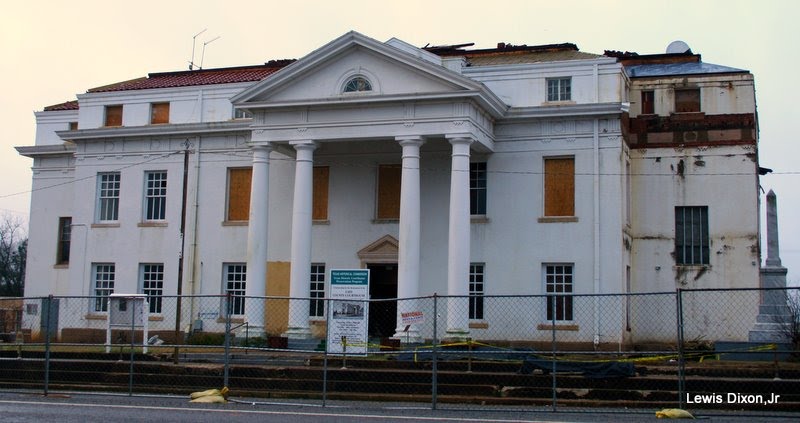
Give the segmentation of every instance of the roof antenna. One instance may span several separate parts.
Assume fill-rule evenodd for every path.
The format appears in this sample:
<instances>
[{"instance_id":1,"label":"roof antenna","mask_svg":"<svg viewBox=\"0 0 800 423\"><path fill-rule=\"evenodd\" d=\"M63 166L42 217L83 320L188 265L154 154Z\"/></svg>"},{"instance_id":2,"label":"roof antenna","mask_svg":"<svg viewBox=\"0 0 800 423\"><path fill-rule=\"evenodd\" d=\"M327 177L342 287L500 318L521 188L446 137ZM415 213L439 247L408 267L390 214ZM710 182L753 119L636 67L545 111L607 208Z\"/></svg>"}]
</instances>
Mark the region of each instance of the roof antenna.
<instances>
[{"instance_id":1,"label":"roof antenna","mask_svg":"<svg viewBox=\"0 0 800 423\"><path fill-rule=\"evenodd\" d=\"M196 34L192 37L193 39L193 43L191 60L189 62L189 71L193 70L194 64L194 56L195 52L196 38L207 30L207 28L206 28Z\"/></svg>"},{"instance_id":2,"label":"roof antenna","mask_svg":"<svg viewBox=\"0 0 800 423\"><path fill-rule=\"evenodd\" d=\"M202 69L204 57L204 54L206 46L212 42L220 38L222 36L218 36L206 42L204 42L201 57L201 62L199 68L201 71Z\"/></svg>"}]
</instances>

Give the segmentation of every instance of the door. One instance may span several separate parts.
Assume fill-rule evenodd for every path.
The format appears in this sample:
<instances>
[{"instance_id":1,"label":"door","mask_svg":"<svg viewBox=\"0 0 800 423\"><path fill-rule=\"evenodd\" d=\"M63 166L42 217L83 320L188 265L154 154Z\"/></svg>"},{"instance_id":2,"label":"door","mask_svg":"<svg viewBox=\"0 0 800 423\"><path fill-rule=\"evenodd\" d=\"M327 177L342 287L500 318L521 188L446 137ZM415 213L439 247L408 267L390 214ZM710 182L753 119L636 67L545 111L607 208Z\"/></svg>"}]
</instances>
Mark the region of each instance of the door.
<instances>
[{"instance_id":1,"label":"door","mask_svg":"<svg viewBox=\"0 0 800 423\"><path fill-rule=\"evenodd\" d=\"M368 331L368 336L383 338L393 336L396 328L397 304L396 300L397 296L397 284L398 279L396 263L383 263L379 264L368 264L367 267L370 271L370 299Z\"/></svg>"}]
</instances>

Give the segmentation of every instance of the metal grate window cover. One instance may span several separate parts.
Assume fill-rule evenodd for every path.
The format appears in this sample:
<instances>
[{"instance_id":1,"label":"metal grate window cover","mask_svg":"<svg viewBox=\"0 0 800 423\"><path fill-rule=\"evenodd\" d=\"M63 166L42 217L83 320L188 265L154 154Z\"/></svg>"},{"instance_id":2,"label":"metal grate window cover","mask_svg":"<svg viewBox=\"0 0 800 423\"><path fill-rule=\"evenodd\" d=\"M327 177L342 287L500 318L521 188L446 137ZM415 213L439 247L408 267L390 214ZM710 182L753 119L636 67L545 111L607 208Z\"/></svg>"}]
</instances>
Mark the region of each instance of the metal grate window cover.
<instances>
[{"instance_id":1,"label":"metal grate window cover","mask_svg":"<svg viewBox=\"0 0 800 423\"><path fill-rule=\"evenodd\" d=\"M709 239L708 218L708 206L680 206L675 208L675 254L676 264L681 265L710 265Z\"/></svg>"}]
</instances>

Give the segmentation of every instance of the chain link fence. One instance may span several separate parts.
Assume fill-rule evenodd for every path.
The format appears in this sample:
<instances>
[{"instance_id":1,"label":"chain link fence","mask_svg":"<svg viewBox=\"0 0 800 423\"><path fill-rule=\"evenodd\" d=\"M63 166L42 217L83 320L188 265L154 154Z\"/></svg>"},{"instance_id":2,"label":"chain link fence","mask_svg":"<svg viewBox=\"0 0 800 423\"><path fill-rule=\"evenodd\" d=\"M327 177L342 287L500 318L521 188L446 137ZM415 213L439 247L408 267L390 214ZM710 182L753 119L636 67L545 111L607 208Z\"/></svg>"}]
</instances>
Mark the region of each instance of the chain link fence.
<instances>
[{"instance_id":1,"label":"chain link fence","mask_svg":"<svg viewBox=\"0 0 800 423\"><path fill-rule=\"evenodd\" d=\"M84 391L136 394L182 394L227 385L235 397L263 398L273 402L305 401L324 405L337 400L366 400L365 404L395 403L436 408L508 408L551 411L605 407L648 409L679 407L692 409L745 410L763 413L800 410L800 293L797 288L781 289L688 290L666 293L618 295L579 295L561 292L538 296L425 297L399 300L343 301L339 299L225 296L149 297L145 296L12 298L0 299L0 379L3 389L42 393Z\"/></svg>"}]
</instances>

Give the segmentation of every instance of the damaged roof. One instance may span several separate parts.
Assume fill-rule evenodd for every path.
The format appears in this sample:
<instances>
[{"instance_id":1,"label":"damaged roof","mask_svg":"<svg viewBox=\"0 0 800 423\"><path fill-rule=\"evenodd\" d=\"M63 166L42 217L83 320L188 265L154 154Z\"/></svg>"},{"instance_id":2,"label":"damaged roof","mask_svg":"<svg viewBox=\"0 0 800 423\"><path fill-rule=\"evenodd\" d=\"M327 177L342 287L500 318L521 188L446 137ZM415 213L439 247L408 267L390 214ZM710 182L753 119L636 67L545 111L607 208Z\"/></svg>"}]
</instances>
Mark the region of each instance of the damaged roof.
<instances>
[{"instance_id":1,"label":"damaged roof","mask_svg":"<svg viewBox=\"0 0 800 423\"><path fill-rule=\"evenodd\" d=\"M275 72L294 61L293 59L270 61L263 65L184 71L156 73L151 73L144 77L89 89L88 93L165 88L204 85L220 84L258 81Z\"/></svg>"},{"instance_id":2,"label":"damaged roof","mask_svg":"<svg viewBox=\"0 0 800 423\"><path fill-rule=\"evenodd\" d=\"M442 57L463 56L467 62L467 66L485 66L544 62L557 61L591 59L602 57L602 55L581 52L574 43L566 43L530 46L524 45L515 45L504 43L498 43L497 48L469 50L461 48L467 46L471 47L472 43L452 46L441 46L423 47L423 49Z\"/></svg>"},{"instance_id":3,"label":"damaged roof","mask_svg":"<svg viewBox=\"0 0 800 423\"><path fill-rule=\"evenodd\" d=\"M686 75L709 74L736 73L749 73L746 70L703 62L696 62L692 63L671 63L645 64L625 66L626 71L630 77L650 77L669 76Z\"/></svg>"}]
</instances>

